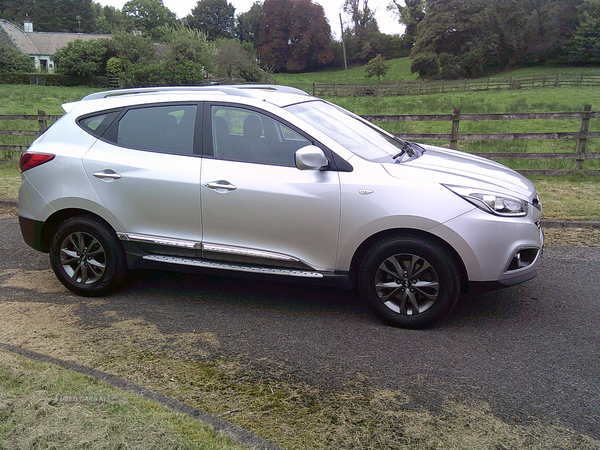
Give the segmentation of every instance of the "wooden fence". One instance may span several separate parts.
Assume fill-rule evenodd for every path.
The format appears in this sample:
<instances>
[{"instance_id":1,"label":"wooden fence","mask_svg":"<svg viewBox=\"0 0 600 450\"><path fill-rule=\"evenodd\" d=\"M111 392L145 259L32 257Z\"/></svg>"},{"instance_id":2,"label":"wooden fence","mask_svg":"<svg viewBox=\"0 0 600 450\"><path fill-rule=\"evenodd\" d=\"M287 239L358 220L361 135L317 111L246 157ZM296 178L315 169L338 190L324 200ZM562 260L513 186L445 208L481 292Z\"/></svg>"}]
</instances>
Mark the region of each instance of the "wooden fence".
<instances>
[{"instance_id":1,"label":"wooden fence","mask_svg":"<svg viewBox=\"0 0 600 450\"><path fill-rule=\"evenodd\" d=\"M581 87L600 86L600 75L568 74L549 74L547 75L517 76L492 78L472 80L447 80L432 82L415 82L411 81L381 84L341 84L337 83L321 84L316 83L302 87L308 92L312 91L312 96L352 96L356 95L385 96L418 95L471 91L528 89L551 86L558 87Z\"/></svg>"},{"instance_id":2,"label":"wooden fence","mask_svg":"<svg viewBox=\"0 0 600 450\"><path fill-rule=\"evenodd\" d=\"M38 121L38 130L16 130L0 129L0 136L21 136L30 137L30 141L32 141L46 130L49 126L49 122L53 122L62 116L58 115L47 115L44 111L38 110L38 115L0 115L0 124L4 121ZM16 145L0 144L0 150L9 151L25 151L29 145Z\"/></svg>"},{"instance_id":3,"label":"wooden fence","mask_svg":"<svg viewBox=\"0 0 600 450\"><path fill-rule=\"evenodd\" d=\"M540 160L557 159L563 160L568 159L575 160L574 170L524 170L520 171L531 174L560 175L570 173L584 173L596 175L600 175L600 170L583 170L583 160L600 160L600 152L586 152L587 139L600 138L600 132L589 132L590 119L600 118L600 112L591 111L591 105L585 105L583 111L577 112L551 113L522 113L500 114L461 114L460 109L456 107L453 114L424 115L363 115L362 117L372 122L393 121L444 121L451 122L451 132L444 134L429 134L401 133L395 135L404 139L418 142L430 140L448 140L450 148L456 149L459 141L524 140L538 140L555 139L576 140L577 144L574 152L548 153L473 153L487 158L508 160L525 159L536 159ZM515 120L531 120L534 119L557 120L571 120L575 119L580 121L579 131L567 132L535 133L512 133L468 134L459 133L459 126L461 121Z\"/></svg>"},{"instance_id":4,"label":"wooden fence","mask_svg":"<svg viewBox=\"0 0 600 450\"><path fill-rule=\"evenodd\" d=\"M362 117L372 122L382 122L386 121L405 122L416 121L420 122L439 121L451 122L451 133L424 134L408 133L395 134L399 137L412 141L445 140L449 142L449 147L456 149L459 141L527 140L552 140L557 139L578 141L574 152L549 153L474 153L488 158L507 160L533 159L542 160L555 159L564 160L569 159L575 161L573 170L532 170L520 171L532 174L559 175L567 173L584 173L596 175L600 175L600 170L583 170L583 160L600 160L600 152L586 152L587 140L600 138L600 132L589 132L589 126L590 120L600 118L600 112L591 110L591 105L586 105L581 112L546 113L477 114L461 114L460 109L456 107L453 114L419 115L363 115ZM531 120L534 119L557 120L580 120L579 131L542 133L501 133L477 134L459 133L460 121L480 121ZM47 129L49 122L57 120L60 116L56 115L48 115L43 111L38 111L38 115L0 115L0 121L24 121L29 120L38 122L38 130L12 130L0 129L0 135L11 136L29 136L32 140ZM0 150L17 151L23 151L27 149L28 145L0 145Z\"/></svg>"}]
</instances>

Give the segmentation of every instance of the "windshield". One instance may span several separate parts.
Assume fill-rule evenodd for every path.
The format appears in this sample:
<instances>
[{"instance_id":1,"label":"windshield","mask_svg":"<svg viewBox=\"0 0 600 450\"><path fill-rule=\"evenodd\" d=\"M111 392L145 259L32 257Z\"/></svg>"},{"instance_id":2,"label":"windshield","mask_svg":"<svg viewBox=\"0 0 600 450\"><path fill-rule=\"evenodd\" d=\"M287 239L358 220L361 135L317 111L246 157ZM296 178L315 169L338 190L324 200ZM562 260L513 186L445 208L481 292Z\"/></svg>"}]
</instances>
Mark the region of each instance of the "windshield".
<instances>
[{"instance_id":1,"label":"windshield","mask_svg":"<svg viewBox=\"0 0 600 450\"><path fill-rule=\"evenodd\" d=\"M416 144L406 142L397 138L344 109L323 101L311 101L286 107L286 110L302 119L360 157L368 160L382 162L403 162L421 155L424 150Z\"/></svg>"}]
</instances>

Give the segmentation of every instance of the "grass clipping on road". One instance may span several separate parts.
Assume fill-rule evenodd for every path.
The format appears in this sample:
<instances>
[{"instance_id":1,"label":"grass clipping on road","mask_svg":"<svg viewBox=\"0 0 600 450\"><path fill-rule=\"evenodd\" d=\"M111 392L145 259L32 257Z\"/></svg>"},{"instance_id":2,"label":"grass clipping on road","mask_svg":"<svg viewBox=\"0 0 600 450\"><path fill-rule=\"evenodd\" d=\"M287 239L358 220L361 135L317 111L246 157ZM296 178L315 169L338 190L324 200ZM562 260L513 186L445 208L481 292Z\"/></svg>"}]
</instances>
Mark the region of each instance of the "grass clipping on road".
<instances>
[{"instance_id":1,"label":"grass clipping on road","mask_svg":"<svg viewBox=\"0 0 600 450\"><path fill-rule=\"evenodd\" d=\"M441 404L430 409L412 399L409 392L375 389L365 380L355 379L336 389L311 385L296 379L284 368L269 360L269 370L258 372L235 359L212 356L220 344L213 334L202 332L163 335L154 324L140 320L120 320L112 311L104 312L113 319L109 326L97 327L81 326L77 318L78 303L67 305L31 301L31 289L41 284L29 282L36 273L1 273L5 288L22 287L24 299L17 289L12 300L0 303L0 312L4 325L0 330L0 342L16 345L109 372L233 422L284 448L303 449L353 448L370 449L414 448L443 449L533 448L538 449L600 449L600 442L566 428L539 422L520 425L506 423L494 415L486 403L446 397ZM59 393L85 392L88 386L74 387L64 371L55 372L36 364L15 364L2 355L0 380L13 386L9 398L3 393L0 414L9 414L13 424L10 436L4 427L3 444L6 448L9 437L25 445L39 433L49 437L56 424L76 418L70 436L75 439L88 439L92 432L100 441L113 426L118 432L114 441L107 440L107 448L122 442L127 446L145 448L140 439L147 437L150 448L161 435L169 442L172 431L182 429L181 418L165 422L160 413L143 416L137 401L128 397L125 405L92 405L97 409L89 410L87 405L75 405L80 409L60 410L48 402ZM39 271L47 293L60 288L57 281L52 285L48 271ZM102 300L87 300L89 308L102 305ZM97 421L99 429L87 432L87 425ZM179 448L176 443L170 446L158 444L153 448ZM24 387L9 380L23 379ZM122 416L110 417L124 407ZM206 349L199 357L198 348Z\"/></svg>"},{"instance_id":2,"label":"grass clipping on road","mask_svg":"<svg viewBox=\"0 0 600 450\"><path fill-rule=\"evenodd\" d=\"M93 449L141 448L172 449L243 449L208 427L183 414L174 413L151 402L114 390L103 383L90 378L52 365L35 362L0 350L0 449L50 448Z\"/></svg>"}]
</instances>

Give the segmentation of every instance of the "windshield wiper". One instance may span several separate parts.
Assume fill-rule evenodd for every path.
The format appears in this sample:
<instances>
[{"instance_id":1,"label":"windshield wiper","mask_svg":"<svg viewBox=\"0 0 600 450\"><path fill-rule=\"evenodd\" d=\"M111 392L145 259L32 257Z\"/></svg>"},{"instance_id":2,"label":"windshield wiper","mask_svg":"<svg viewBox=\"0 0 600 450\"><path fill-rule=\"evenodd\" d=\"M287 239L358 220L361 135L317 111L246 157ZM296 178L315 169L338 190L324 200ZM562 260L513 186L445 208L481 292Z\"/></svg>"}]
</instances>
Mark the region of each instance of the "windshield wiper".
<instances>
[{"instance_id":1,"label":"windshield wiper","mask_svg":"<svg viewBox=\"0 0 600 450\"><path fill-rule=\"evenodd\" d=\"M400 150L397 154L392 157L395 161L396 160L401 157L405 154L407 154L411 157L414 156L414 151L412 148L410 143L406 141L401 141L400 139L396 139L400 142L402 142L402 146Z\"/></svg>"}]
</instances>

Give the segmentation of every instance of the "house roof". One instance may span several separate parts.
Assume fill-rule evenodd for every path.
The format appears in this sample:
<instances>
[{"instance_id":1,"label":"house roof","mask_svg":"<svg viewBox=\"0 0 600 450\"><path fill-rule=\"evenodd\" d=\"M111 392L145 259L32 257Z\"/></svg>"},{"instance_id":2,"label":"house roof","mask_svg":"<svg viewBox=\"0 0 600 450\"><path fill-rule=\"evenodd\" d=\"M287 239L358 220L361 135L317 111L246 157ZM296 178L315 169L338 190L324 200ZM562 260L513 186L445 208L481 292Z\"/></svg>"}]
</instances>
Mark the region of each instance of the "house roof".
<instances>
[{"instance_id":1,"label":"house roof","mask_svg":"<svg viewBox=\"0 0 600 450\"><path fill-rule=\"evenodd\" d=\"M29 55L52 55L58 50L64 47L70 42L79 39L86 41L94 39L107 38L112 36L108 34L94 34L72 33L36 32L25 32L20 28L6 20L0 18L0 28L8 35L15 46L21 51Z\"/></svg>"}]
</instances>

